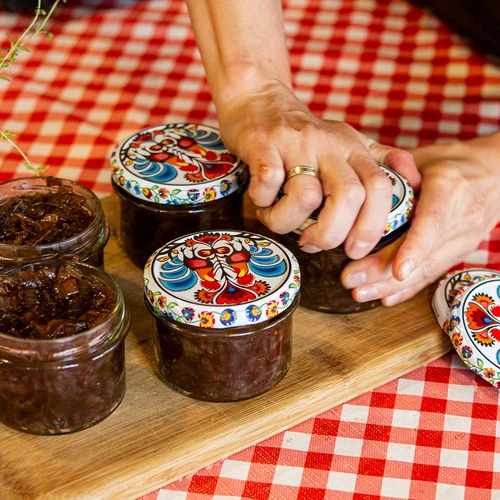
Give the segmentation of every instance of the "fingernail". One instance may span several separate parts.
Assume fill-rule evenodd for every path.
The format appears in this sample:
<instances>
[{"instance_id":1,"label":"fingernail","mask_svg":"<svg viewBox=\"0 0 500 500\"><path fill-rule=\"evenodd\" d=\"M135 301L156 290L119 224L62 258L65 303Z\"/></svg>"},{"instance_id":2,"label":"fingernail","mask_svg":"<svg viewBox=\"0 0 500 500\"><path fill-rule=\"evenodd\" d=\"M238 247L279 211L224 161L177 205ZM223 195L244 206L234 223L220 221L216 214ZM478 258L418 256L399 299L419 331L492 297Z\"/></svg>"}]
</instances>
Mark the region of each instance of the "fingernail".
<instances>
[{"instance_id":1,"label":"fingernail","mask_svg":"<svg viewBox=\"0 0 500 500\"><path fill-rule=\"evenodd\" d=\"M316 253L322 251L322 249L313 245L307 244L306 244L302 246L299 245L300 249L304 252L309 253Z\"/></svg>"},{"instance_id":2,"label":"fingernail","mask_svg":"<svg viewBox=\"0 0 500 500\"><path fill-rule=\"evenodd\" d=\"M350 289L362 286L366 281L367 279L367 274L363 271L359 271L361 272L354 272L347 274L346 278L344 280L344 284L346 288Z\"/></svg>"},{"instance_id":3,"label":"fingernail","mask_svg":"<svg viewBox=\"0 0 500 500\"><path fill-rule=\"evenodd\" d=\"M403 281L408 278L408 277L411 273L413 270L413 262L411 259L407 259L401 265L398 273L398 277L399 281Z\"/></svg>"},{"instance_id":4,"label":"fingernail","mask_svg":"<svg viewBox=\"0 0 500 500\"><path fill-rule=\"evenodd\" d=\"M372 300L377 299L379 295L379 292L377 288L373 286L367 286L358 289L355 294L356 296L356 300L359 302L366 302Z\"/></svg>"},{"instance_id":5,"label":"fingernail","mask_svg":"<svg viewBox=\"0 0 500 500\"><path fill-rule=\"evenodd\" d=\"M362 241L355 241L350 247L350 253L354 256L361 255L365 253L366 253L367 248L371 245L369 243Z\"/></svg>"}]
</instances>

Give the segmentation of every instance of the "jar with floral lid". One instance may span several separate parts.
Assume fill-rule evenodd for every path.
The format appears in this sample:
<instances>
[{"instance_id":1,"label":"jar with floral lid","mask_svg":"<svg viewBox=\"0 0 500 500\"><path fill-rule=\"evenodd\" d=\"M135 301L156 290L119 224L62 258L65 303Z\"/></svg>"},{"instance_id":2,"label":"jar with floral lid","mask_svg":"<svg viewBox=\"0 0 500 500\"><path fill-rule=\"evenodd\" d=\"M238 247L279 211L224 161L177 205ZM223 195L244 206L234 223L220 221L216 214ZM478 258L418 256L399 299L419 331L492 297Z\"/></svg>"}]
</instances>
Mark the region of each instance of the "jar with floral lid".
<instances>
[{"instance_id":1,"label":"jar with floral lid","mask_svg":"<svg viewBox=\"0 0 500 500\"><path fill-rule=\"evenodd\" d=\"M144 274L146 304L154 319L154 341L156 361L160 376L167 385L185 395L202 400L219 402L243 400L266 392L278 383L288 371L291 360L292 316L299 302L300 276L299 264L293 254L276 242L257 234L241 231L218 230L187 235L168 243L153 254L146 264Z\"/></svg>"},{"instance_id":2,"label":"jar with floral lid","mask_svg":"<svg viewBox=\"0 0 500 500\"><path fill-rule=\"evenodd\" d=\"M0 422L20 431L37 434L65 434L86 428L104 419L117 408L125 395L125 350L124 341L129 328L129 315L120 289L113 278L98 268L83 264L54 261L9 268L0 273Z\"/></svg>"},{"instance_id":3,"label":"jar with floral lid","mask_svg":"<svg viewBox=\"0 0 500 500\"><path fill-rule=\"evenodd\" d=\"M167 124L147 128L126 139L112 154L112 185L121 200L121 237L124 250L132 262L142 268L150 255L166 242L188 233L215 228L227 229L243 227L242 210L243 196L248 183L248 167L226 149L216 128L194 124Z\"/></svg>"},{"instance_id":4,"label":"jar with floral lid","mask_svg":"<svg viewBox=\"0 0 500 500\"><path fill-rule=\"evenodd\" d=\"M291 233L276 236L278 240L295 254L300 264L302 276L302 282L301 305L312 310L331 313L356 313L375 308L381 304L379 300L375 300L362 303L355 301L350 292L341 285L340 276L343 269L351 260L346 254L342 245L334 249L312 253L303 252L298 244L300 236L309 225L316 223L320 209L317 209L301 227ZM407 181L399 174L386 166L380 165L381 169L387 174L393 184L392 207L384 233L372 252L377 252L403 235L409 228L414 199L414 193Z\"/></svg>"},{"instance_id":5,"label":"jar with floral lid","mask_svg":"<svg viewBox=\"0 0 500 500\"><path fill-rule=\"evenodd\" d=\"M109 238L109 225L103 212L101 202L92 191L78 183L68 180L51 177L27 177L0 183L0 269L25 264L77 256L79 261L103 268L104 264L104 248Z\"/></svg>"}]
</instances>

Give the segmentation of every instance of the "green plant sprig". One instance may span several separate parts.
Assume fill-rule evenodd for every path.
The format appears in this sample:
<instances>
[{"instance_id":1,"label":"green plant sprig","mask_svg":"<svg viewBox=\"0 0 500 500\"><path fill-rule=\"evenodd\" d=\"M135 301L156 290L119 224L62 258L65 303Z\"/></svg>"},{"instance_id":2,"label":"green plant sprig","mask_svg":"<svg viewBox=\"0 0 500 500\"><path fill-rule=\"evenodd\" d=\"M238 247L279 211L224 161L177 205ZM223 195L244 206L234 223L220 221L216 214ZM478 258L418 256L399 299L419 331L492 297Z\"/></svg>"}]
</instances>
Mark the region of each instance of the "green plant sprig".
<instances>
[{"instance_id":1,"label":"green plant sprig","mask_svg":"<svg viewBox=\"0 0 500 500\"><path fill-rule=\"evenodd\" d=\"M46 25L60 2L65 4L66 0L55 0L48 12L41 8L41 4L42 0L38 0L38 5L35 11L35 16L30 24L17 40L13 38L7 33L7 37L11 47L0 49L7 53L3 56L0 55L0 79L9 82L11 80L1 74L6 68L10 68L12 63L15 62L19 52L31 52L25 46L33 37L44 33L48 39L53 39L53 34L45 30ZM7 130L0 130L0 141L5 140L20 153L24 160L24 165L28 170L33 171L38 177L43 172L49 168L48 164L35 167L17 144L11 139L15 135Z\"/></svg>"}]
</instances>

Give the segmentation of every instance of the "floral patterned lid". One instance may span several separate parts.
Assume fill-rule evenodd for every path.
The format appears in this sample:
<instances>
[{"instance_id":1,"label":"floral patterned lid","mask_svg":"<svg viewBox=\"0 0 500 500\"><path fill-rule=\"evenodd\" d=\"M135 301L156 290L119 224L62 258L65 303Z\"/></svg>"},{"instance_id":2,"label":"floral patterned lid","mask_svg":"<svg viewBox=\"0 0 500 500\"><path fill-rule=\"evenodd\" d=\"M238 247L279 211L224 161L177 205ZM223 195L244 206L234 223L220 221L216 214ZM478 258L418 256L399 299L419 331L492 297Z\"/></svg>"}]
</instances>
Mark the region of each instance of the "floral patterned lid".
<instances>
[{"instance_id":1,"label":"floral patterned lid","mask_svg":"<svg viewBox=\"0 0 500 500\"><path fill-rule=\"evenodd\" d=\"M496 387L500 388L500 277L485 280L467 287L456 297L454 306L456 310L453 315L453 326L450 330L450 336L453 346L464 363L474 372Z\"/></svg>"},{"instance_id":2,"label":"floral patterned lid","mask_svg":"<svg viewBox=\"0 0 500 500\"><path fill-rule=\"evenodd\" d=\"M432 301L432 307L437 320L445 333L449 335L454 326L456 319L454 312L458 304L456 299L464 290L473 285L491 278L500 277L500 272L486 269L469 269L449 273L438 283Z\"/></svg>"},{"instance_id":3,"label":"floral patterned lid","mask_svg":"<svg viewBox=\"0 0 500 500\"><path fill-rule=\"evenodd\" d=\"M187 235L168 243L156 251L147 262L144 272L145 291L148 301L159 313L177 322L203 328L224 328L250 325L271 319L287 309L292 303L300 287L300 273L298 261L290 251L275 241L256 234L242 231L210 231Z\"/></svg>"},{"instance_id":4,"label":"floral patterned lid","mask_svg":"<svg viewBox=\"0 0 500 500\"><path fill-rule=\"evenodd\" d=\"M112 174L115 183L133 196L144 201L162 204L196 204L214 201L233 193L245 182L248 176L248 168L242 161L227 150L222 142L218 129L204 125L190 124L168 124L150 127L138 132L124 141L114 151L111 158Z\"/></svg>"},{"instance_id":5,"label":"floral patterned lid","mask_svg":"<svg viewBox=\"0 0 500 500\"><path fill-rule=\"evenodd\" d=\"M383 235L386 236L406 223L411 216L414 202L414 194L413 190L405 178L388 167L379 164L380 168L385 172L390 179L393 185L392 206ZM319 213L322 207L320 207L310 215L307 221L293 232L297 234L302 234L307 227L317 222ZM284 196L283 187L278 197Z\"/></svg>"}]
</instances>

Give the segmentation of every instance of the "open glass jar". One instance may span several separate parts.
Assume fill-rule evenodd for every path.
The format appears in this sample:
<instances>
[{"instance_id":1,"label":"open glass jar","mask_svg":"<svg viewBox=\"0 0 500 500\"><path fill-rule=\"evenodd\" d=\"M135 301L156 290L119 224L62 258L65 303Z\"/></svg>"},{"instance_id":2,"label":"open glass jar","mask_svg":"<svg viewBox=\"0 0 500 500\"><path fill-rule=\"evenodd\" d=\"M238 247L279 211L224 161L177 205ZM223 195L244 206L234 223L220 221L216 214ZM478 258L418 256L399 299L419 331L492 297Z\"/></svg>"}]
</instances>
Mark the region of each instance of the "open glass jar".
<instances>
[{"instance_id":1,"label":"open glass jar","mask_svg":"<svg viewBox=\"0 0 500 500\"><path fill-rule=\"evenodd\" d=\"M124 249L131 261L139 267L143 267L150 255L165 243L185 234L217 227L222 229L241 228L243 195L248 183L248 167L235 156L229 153L222 142L218 130L208 126L192 124L169 124L147 128L127 139L113 152L111 162L113 170L112 185L121 200L121 238Z\"/></svg>"},{"instance_id":2,"label":"open glass jar","mask_svg":"<svg viewBox=\"0 0 500 500\"><path fill-rule=\"evenodd\" d=\"M299 302L300 272L297 260L289 251L274 241L253 233L238 231L213 231L191 234L170 242L152 255L145 267L144 275L146 304L154 319L154 341L156 361L160 376L165 383L180 393L198 399L217 402L242 400L256 396L269 390L287 374L291 360L292 316Z\"/></svg>"},{"instance_id":3,"label":"open glass jar","mask_svg":"<svg viewBox=\"0 0 500 500\"><path fill-rule=\"evenodd\" d=\"M36 434L65 434L86 428L104 419L119 405L125 394L125 354L124 341L129 328L129 315L120 289L114 280L100 269L83 264L63 264L59 262L31 264L4 270L0 275L0 422L18 430Z\"/></svg>"},{"instance_id":4,"label":"open glass jar","mask_svg":"<svg viewBox=\"0 0 500 500\"><path fill-rule=\"evenodd\" d=\"M72 181L50 177L27 177L0 183L0 269L31 263L78 256L79 261L102 268L104 264L104 248L109 238L109 226L103 212L101 202L94 193L85 187Z\"/></svg>"},{"instance_id":5,"label":"open glass jar","mask_svg":"<svg viewBox=\"0 0 500 500\"><path fill-rule=\"evenodd\" d=\"M343 269L351 260L345 253L343 245L330 250L313 253L306 253L301 250L298 243L301 234L308 226L317 222L318 208L300 228L293 232L283 235L278 235L277 239L295 254L300 264L302 276L301 306L314 310L331 313L356 313L375 308L381 304L379 300L375 300L362 303L355 301L350 292L341 285L340 276ZM379 165L392 181L393 186L392 207L383 236L372 252L376 252L393 242L405 233L409 228L414 198L413 190L402 176L385 166Z\"/></svg>"}]
</instances>

